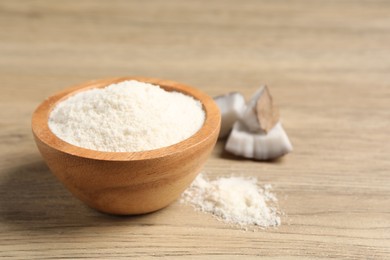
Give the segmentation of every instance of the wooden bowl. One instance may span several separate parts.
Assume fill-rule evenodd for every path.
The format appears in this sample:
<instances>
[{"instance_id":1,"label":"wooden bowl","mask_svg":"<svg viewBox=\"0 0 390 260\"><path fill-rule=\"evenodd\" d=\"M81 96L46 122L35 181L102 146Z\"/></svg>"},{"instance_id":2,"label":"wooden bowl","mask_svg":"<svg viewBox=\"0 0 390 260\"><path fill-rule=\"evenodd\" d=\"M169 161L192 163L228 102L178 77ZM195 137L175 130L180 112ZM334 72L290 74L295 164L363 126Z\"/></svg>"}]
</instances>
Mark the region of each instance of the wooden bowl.
<instances>
[{"instance_id":1,"label":"wooden bowl","mask_svg":"<svg viewBox=\"0 0 390 260\"><path fill-rule=\"evenodd\" d=\"M201 169L213 148L216 142L220 127L220 112L213 99L196 89L171 81L147 78L131 77L124 77L92 81L69 88L47 99L37 108L32 117L32 129L36 143L41 154L52 172L65 186L73 195L91 207L106 213L126 215L148 213L165 207L178 198L183 191L189 186ZM52 133L48 126L49 114L56 104L74 94L92 88L101 88L111 84L132 79L158 85L168 91L177 91L193 97L201 102L206 115L205 121L201 129L188 139L173 145L149 151L135 152L103 152L77 147L62 140Z\"/></svg>"}]
</instances>

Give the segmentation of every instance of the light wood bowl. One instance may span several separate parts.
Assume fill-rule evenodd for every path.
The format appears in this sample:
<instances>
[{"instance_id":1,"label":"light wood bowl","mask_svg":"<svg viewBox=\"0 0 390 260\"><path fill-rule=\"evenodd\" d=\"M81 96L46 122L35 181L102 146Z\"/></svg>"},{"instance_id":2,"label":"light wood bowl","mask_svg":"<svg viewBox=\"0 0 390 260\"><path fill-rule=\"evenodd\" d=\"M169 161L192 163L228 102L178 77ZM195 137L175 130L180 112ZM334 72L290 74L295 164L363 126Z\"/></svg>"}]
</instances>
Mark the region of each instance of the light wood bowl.
<instances>
[{"instance_id":1,"label":"light wood bowl","mask_svg":"<svg viewBox=\"0 0 390 260\"><path fill-rule=\"evenodd\" d=\"M41 154L52 172L65 186L73 195L94 209L107 213L124 215L148 213L165 207L178 198L183 191L189 186L201 169L213 148L216 142L220 127L220 112L213 99L196 89L171 81L147 78L133 77L124 77L92 81L69 88L52 96L39 105L32 117L32 129L36 143ZM186 140L170 146L148 151L136 152L103 152L77 147L62 140L52 133L48 126L48 119L51 111L57 103L76 93L93 88L101 88L111 84L131 79L156 84L168 91L178 91L193 97L201 102L206 114L206 118L203 126L198 132Z\"/></svg>"}]
</instances>

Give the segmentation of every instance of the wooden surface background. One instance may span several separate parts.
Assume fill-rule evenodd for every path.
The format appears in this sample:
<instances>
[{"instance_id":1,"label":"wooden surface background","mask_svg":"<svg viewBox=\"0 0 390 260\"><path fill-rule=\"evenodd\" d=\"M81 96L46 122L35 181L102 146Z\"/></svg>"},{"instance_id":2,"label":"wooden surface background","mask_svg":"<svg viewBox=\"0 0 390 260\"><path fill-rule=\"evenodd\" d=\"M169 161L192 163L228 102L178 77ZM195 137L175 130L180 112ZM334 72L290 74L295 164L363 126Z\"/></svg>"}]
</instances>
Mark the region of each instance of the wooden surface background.
<instances>
[{"instance_id":1,"label":"wooden surface background","mask_svg":"<svg viewBox=\"0 0 390 260\"><path fill-rule=\"evenodd\" d=\"M0 257L6 259L119 258L154 256L172 258L219 259L256 257L310 259L390 259L390 1L349 0L319 1L314 0L236 1L90 1L42 1L0 0ZM280 209L285 213L280 228L247 232L229 226L178 202L163 210L146 216L117 217L101 214L88 208L70 195L48 171L33 142L30 127L31 112L46 97L65 87L92 79L127 75L136 75L169 79L195 86L212 96L238 90L248 97L263 83L267 83L280 109L283 122L296 151L273 164L237 159L223 152L223 143L218 144L203 171L211 177L234 175L257 176L262 183L272 183L279 200Z\"/></svg>"}]
</instances>

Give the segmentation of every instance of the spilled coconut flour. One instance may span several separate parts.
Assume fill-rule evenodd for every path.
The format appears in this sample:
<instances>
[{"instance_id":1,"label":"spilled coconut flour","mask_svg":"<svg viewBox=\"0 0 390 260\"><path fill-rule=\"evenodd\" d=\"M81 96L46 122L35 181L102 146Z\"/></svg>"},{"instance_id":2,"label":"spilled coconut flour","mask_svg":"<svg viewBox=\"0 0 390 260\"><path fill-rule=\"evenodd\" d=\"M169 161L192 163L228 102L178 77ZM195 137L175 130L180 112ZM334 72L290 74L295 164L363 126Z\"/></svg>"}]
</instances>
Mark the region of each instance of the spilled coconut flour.
<instances>
[{"instance_id":1,"label":"spilled coconut flour","mask_svg":"<svg viewBox=\"0 0 390 260\"><path fill-rule=\"evenodd\" d=\"M181 203L190 203L198 210L212 214L222 221L227 223L236 224L244 228L253 225L263 228L280 226L281 221L276 208L268 206L269 203L276 203L277 199L271 192L272 186L268 184L261 187L257 182L257 178L231 177L224 177L213 180L208 180L203 174L199 174L191 185L182 195Z\"/></svg>"}]
</instances>

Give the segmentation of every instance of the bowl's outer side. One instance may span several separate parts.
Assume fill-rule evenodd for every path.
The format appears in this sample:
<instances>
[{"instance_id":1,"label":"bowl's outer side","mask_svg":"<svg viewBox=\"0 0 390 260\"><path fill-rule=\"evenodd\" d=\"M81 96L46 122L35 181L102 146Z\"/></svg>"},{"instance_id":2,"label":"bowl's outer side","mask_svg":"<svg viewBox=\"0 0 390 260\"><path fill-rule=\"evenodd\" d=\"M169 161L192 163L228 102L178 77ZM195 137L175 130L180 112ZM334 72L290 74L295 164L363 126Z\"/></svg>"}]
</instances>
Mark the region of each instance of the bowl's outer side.
<instances>
[{"instance_id":1,"label":"bowl's outer side","mask_svg":"<svg viewBox=\"0 0 390 260\"><path fill-rule=\"evenodd\" d=\"M151 212L165 207L178 198L183 191L189 186L201 169L212 150L217 140L219 131L213 131L208 138L189 149L183 150L178 149L178 152L170 155L146 160L126 161L117 161L99 160L81 157L62 152L49 146L34 135L39 150L51 171L69 190L73 195L91 207L106 213L117 214L139 214Z\"/></svg>"}]
</instances>

